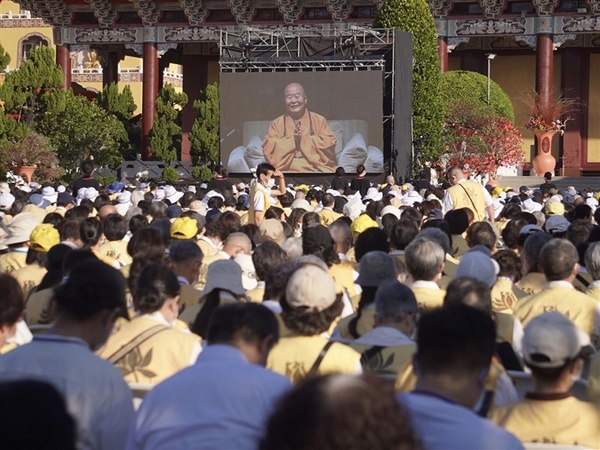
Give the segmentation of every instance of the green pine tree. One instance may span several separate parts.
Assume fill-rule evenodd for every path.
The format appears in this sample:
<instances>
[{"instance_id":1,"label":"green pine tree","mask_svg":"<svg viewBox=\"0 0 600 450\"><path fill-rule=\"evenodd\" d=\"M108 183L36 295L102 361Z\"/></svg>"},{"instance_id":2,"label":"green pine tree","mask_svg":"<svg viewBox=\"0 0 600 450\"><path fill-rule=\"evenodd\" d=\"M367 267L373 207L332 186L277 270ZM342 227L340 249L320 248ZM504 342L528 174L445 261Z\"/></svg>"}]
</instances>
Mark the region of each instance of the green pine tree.
<instances>
[{"instance_id":1,"label":"green pine tree","mask_svg":"<svg viewBox=\"0 0 600 450\"><path fill-rule=\"evenodd\" d=\"M140 150L140 129L134 123L133 114L137 108L129 85L125 85L121 93L116 83L112 83L106 86L97 98L98 105L108 113L114 115L123 125L129 138L122 144L121 153L125 158L132 158Z\"/></svg>"},{"instance_id":2,"label":"green pine tree","mask_svg":"<svg viewBox=\"0 0 600 450\"><path fill-rule=\"evenodd\" d=\"M11 59L10 55L6 52L2 45L0 43L0 72L3 72L10 63Z\"/></svg>"},{"instance_id":3,"label":"green pine tree","mask_svg":"<svg viewBox=\"0 0 600 450\"><path fill-rule=\"evenodd\" d=\"M437 34L434 20L426 0L386 0L375 21L374 26L378 28L396 28L413 34L413 53L414 57L413 78L413 137L423 136L422 148L424 159L436 160L442 152L441 141L443 126L443 113L440 102L440 75L439 60L437 50Z\"/></svg>"},{"instance_id":4,"label":"green pine tree","mask_svg":"<svg viewBox=\"0 0 600 450\"><path fill-rule=\"evenodd\" d=\"M156 103L156 114L153 126L150 133L150 145L155 159L162 160L169 165L172 161L176 161L180 155L182 133L181 122L181 116L183 107L187 104L188 99L186 93L177 93L171 84L166 84L160 91Z\"/></svg>"},{"instance_id":5,"label":"green pine tree","mask_svg":"<svg viewBox=\"0 0 600 450\"><path fill-rule=\"evenodd\" d=\"M205 90L201 91L199 99L194 102L193 106L197 110L198 115L194 122L189 136L191 143L191 151L195 170L194 174L199 178L204 179L209 179L211 175L211 167L219 162L219 150L220 136L219 132L220 120L219 95L219 89L216 82L207 86Z\"/></svg>"},{"instance_id":6,"label":"green pine tree","mask_svg":"<svg viewBox=\"0 0 600 450\"><path fill-rule=\"evenodd\" d=\"M121 147L127 140L127 134L123 125L115 115L108 113L95 102L89 102L86 97L74 95L72 90L56 92L49 96L49 107L47 113L37 121L36 131L48 137L56 150L62 166L70 172L79 167L81 161L92 158L97 166L117 167L122 163Z\"/></svg>"},{"instance_id":7,"label":"green pine tree","mask_svg":"<svg viewBox=\"0 0 600 450\"><path fill-rule=\"evenodd\" d=\"M35 120L45 113L48 107L48 95L61 89L63 80L62 72L55 62L54 50L46 46L40 46L31 51L29 59L23 62L19 69L7 74L4 82L0 87L0 98L4 103L4 107L7 113L18 115L33 130Z\"/></svg>"}]
</instances>

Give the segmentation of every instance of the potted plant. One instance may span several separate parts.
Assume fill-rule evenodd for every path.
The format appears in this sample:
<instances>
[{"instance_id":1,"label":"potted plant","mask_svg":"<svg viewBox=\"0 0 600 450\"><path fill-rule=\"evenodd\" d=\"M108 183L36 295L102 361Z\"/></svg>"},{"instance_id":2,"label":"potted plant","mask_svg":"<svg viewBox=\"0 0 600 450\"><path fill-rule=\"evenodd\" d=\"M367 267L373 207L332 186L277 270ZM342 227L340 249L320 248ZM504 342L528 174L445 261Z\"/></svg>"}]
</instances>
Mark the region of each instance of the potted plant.
<instances>
[{"instance_id":1,"label":"potted plant","mask_svg":"<svg viewBox=\"0 0 600 450\"><path fill-rule=\"evenodd\" d=\"M576 112L577 100L573 98L566 98L562 96L554 96L550 99L544 100L536 93L534 95L525 95L525 103L530 112L528 121L525 127L533 131L536 138L536 155L532 162L536 174L540 175L545 173L554 171L556 164L556 159L551 155L552 141L555 134L559 133L563 135L567 124L571 119L571 115Z\"/></svg>"},{"instance_id":2,"label":"potted plant","mask_svg":"<svg viewBox=\"0 0 600 450\"><path fill-rule=\"evenodd\" d=\"M15 174L20 175L27 182L31 182L34 177L39 181L47 181L56 179L64 175L65 171L59 166L60 162L54 150L46 137L39 134L33 133L15 142L8 143L0 148L0 159L5 162L6 167L15 169Z\"/></svg>"}]
</instances>

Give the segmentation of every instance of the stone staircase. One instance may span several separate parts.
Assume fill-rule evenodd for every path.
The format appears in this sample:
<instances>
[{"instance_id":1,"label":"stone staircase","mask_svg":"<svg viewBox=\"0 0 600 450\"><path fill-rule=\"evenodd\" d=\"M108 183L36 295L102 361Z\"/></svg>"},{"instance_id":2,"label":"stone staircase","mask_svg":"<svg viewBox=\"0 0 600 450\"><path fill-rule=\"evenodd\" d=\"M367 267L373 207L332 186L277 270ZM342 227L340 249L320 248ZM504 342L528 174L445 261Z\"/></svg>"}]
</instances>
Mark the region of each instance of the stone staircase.
<instances>
[{"instance_id":1,"label":"stone staircase","mask_svg":"<svg viewBox=\"0 0 600 450\"><path fill-rule=\"evenodd\" d=\"M574 186L576 190L590 189L596 191L600 190L600 177L593 176L585 177L566 177L557 176L553 178L553 182L557 185L559 189L566 188L569 186ZM534 189L539 187L544 181L543 177L533 176L499 176L498 180L501 187L505 187L509 186L516 191L519 187L524 185Z\"/></svg>"}]
</instances>

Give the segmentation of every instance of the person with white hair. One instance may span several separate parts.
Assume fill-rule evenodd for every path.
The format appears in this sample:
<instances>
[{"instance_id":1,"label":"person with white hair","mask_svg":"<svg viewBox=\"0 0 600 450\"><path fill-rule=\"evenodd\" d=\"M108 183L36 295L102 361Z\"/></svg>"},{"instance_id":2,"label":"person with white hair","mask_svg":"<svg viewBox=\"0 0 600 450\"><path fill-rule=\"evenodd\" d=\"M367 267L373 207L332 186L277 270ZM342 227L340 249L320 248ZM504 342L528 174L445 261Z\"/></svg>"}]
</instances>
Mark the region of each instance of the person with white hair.
<instances>
[{"instance_id":1,"label":"person with white hair","mask_svg":"<svg viewBox=\"0 0 600 450\"><path fill-rule=\"evenodd\" d=\"M441 307L446 292L438 286L437 281L441 278L444 267L445 255L444 249L438 244L432 240L423 237L419 237L406 247L405 256L405 260L408 272L413 279L412 290L415 295L420 309L425 310Z\"/></svg>"},{"instance_id":2,"label":"person with white hair","mask_svg":"<svg viewBox=\"0 0 600 450\"><path fill-rule=\"evenodd\" d=\"M600 298L600 242L596 242L589 245L589 246L585 254L585 268L593 281L589 284L585 293L598 301Z\"/></svg>"}]
</instances>

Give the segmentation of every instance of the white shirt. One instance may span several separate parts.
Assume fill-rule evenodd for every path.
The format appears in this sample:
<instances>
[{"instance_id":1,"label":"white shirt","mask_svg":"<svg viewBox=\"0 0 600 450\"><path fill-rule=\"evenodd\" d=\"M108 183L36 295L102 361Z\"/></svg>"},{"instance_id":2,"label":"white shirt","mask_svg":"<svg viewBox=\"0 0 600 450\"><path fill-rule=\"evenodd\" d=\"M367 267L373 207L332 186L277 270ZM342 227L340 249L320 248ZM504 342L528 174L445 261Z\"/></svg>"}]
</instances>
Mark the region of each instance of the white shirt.
<instances>
[{"instance_id":1,"label":"white shirt","mask_svg":"<svg viewBox=\"0 0 600 450\"><path fill-rule=\"evenodd\" d=\"M435 290L440 290L439 286L436 282L432 281L422 280L413 281L411 288L423 288Z\"/></svg>"},{"instance_id":2,"label":"white shirt","mask_svg":"<svg viewBox=\"0 0 600 450\"><path fill-rule=\"evenodd\" d=\"M96 356L89 348L87 343L77 338L46 334L35 336L31 343L22 346L0 357L0 380L34 379L49 382L64 396L69 412L77 422L78 434L78 449L123 449L126 441L127 430L132 422L134 412L132 395L119 370L107 361Z\"/></svg>"},{"instance_id":3,"label":"white shirt","mask_svg":"<svg viewBox=\"0 0 600 450\"><path fill-rule=\"evenodd\" d=\"M250 364L239 350L233 346L216 344L206 346L195 365L181 371L154 387L145 398L136 416L128 438L127 449L233 449L240 450L257 448L268 418L276 402L291 386L289 380L258 365Z\"/></svg>"},{"instance_id":4,"label":"white shirt","mask_svg":"<svg viewBox=\"0 0 600 450\"><path fill-rule=\"evenodd\" d=\"M418 391L406 394L398 394L397 398L408 410L412 422L422 441L425 448L432 450L442 449L447 450L455 450L473 449L484 450L523 449L523 446L515 436L485 419L480 417L470 410L449 400L430 392Z\"/></svg>"}]
</instances>

